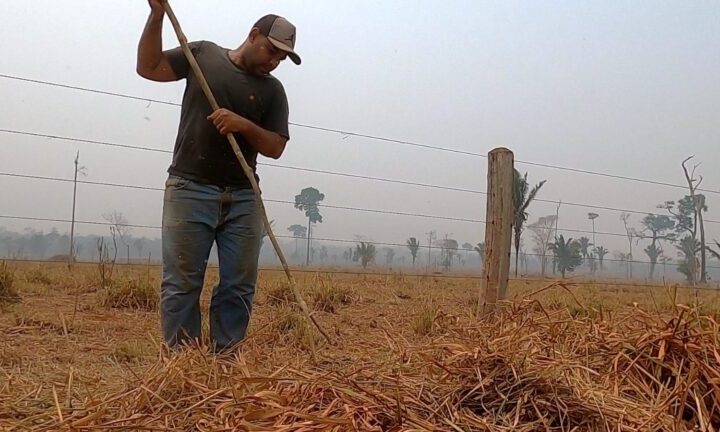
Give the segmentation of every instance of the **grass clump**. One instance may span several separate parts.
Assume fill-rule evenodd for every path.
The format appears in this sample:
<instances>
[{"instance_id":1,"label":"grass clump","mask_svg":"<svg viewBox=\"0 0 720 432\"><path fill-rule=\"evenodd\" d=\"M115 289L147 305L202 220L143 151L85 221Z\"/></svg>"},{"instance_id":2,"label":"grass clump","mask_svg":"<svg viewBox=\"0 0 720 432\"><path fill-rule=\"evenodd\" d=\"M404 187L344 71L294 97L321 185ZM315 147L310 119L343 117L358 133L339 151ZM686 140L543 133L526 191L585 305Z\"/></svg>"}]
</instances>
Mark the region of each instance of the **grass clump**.
<instances>
[{"instance_id":1,"label":"grass clump","mask_svg":"<svg viewBox=\"0 0 720 432\"><path fill-rule=\"evenodd\" d=\"M20 297L15 287L15 275L12 269L8 267L6 262L2 262L0 265L0 303L15 303L20 301Z\"/></svg>"},{"instance_id":2,"label":"grass clump","mask_svg":"<svg viewBox=\"0 0 720 432\"><path fill-rule=\"evenodd\" d=\"M335 313L340 306L348 305L354 302L355 299L351 290L346 288L342 288L335 285L328 281L329 282L322 282L319 287L314 290L312 294L315 310L332 313Z\"/></svg>"},{"instance_id":3,"label":"grass clump","mask_svg":"<svg viewBox=\"0 0 720 432\"><path fill-rule=\"evenodd\" d=\"M54 279L50 277L46 270L39 266L33 267L25 273L25 280L30 283L45 285L51 285L54 283Z\"/></svg>"},{"instance_id":4,"label":"grass clump","mask_svg":"<svg viewBox=\"0 0 720 432\"><path fill-rule=\"evenodd\" d=\"M112 358L119 362L126 363L136 363L141 361L145 357L149 356L148 349L140 343L136 341L125 341L115 346L111 354Z\"/></svg>"},{"instance_id":5,"label":"grass clump","mask_svg":"<svg viewBox=\"0 0 720 432\"><path fill-rule=\"evenodd\" d=\"M413 321L413 329L416 334L420 336L427 336L433 333L435 321L438 315L439 309L437 306L430 303L426 303L421 306L419 313L415 317Z\"/></svg>"},{"instance_id":6,"label":"grass clump","mask_svg":"<svg viewBox=\"0 0 720 432\"><path fill-rule=\"evenodd\" d=\"M138 279L118 280L114 280L104 288L100 295L100 305L106 307L135 309L149 311L155 311L158 309L160 300L158 286L152 280L144 278L136 278Z\"/></svg>"},{"instance_id":7,"label":"grass clump","mask_svg":"<svg viewBox=\"0 0 720 432\"><path fill-rule=\"evenodd\" d=\"M265 299L267 304L275 306L282 306L291 304L295 301L294 296L290 287L285 284L281 283L276 283L269 286L265 292Z\"/></svg>"},{"instance_id":8,"label":"grass clump","mask_svg":"<svg viewBox=\"0 0 720 432\"><path fill-rule=\"evenodd\" d=\"M305 349L309 350L313 342L317 343L321 340L315 333L314 329L310 327L309 323L303 314L295 310L287 309L281 309L277 320L273 323L274 333L289 338L295 344Z\"/></svg>"}]
</instances>

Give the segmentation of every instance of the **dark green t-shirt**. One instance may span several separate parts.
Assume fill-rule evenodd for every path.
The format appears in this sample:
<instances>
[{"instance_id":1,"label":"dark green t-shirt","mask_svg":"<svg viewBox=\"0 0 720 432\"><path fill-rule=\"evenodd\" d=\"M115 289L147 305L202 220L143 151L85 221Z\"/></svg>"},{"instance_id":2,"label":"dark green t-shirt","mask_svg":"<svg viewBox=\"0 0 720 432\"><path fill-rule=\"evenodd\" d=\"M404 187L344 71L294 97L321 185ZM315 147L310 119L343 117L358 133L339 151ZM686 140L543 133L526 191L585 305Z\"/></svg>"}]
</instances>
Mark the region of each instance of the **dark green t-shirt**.
<instances>
[{"instance_id":1,"label":"dark green t-shirt","mask_svg":"<svg viewBox=\"0 0 720 432\"><path fill-rule=\"evenodd\" d=\"M187 79L182 105L181 114L172 163L168 169L168 173L203 183L226 187L251 188L250 183L243 171L226 137L218 132L215 126L207 118L212 112L210 105L195 77L180 47L168 51L169 63L178 77ZM199 41L188 44L202 70L219 105L252 121L258 125L289 139L288 122L288 103L284 89L279 80L272 76L258 77L245 72L236 66L228 56L229 50L208 41ZM243 154L255 174L257 153L239 134L234 134Z\"/></svg>"}]
</instances>

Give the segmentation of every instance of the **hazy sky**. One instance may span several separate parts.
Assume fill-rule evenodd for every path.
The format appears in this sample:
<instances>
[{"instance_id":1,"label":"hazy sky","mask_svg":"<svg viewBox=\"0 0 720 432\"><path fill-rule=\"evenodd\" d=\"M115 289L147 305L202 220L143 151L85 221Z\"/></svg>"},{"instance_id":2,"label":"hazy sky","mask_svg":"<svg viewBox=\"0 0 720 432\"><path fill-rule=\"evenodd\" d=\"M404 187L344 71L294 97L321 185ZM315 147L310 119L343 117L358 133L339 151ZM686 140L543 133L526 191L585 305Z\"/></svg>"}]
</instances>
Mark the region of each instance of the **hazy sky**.
<instances>
[{"instance_id":1,"label":"hazy sky","mask_svg":"<svg viewBox=\"0 0 720 432\"><path fill-rule=\"evenodd\" d=\"M172 1L189 40L208 39L228 47L237 47L255 20L266 13L282 14L298 26L297 47L304 65L282 64L275 74L287 88L292 122L369 134L480 153L502 145L514 150L516 159L684 184L680 160L694 153L707 189L720 190L720 9L718 1L558 1L554 2L404 1ZM146 81L135 73L136 46L149 10L146 1L37 0L0 3L0 39L4 41L0 73L176 102L180 101L185 82L162 84ZM176 107L68 90L0 78L0 128L172 150L179 113ZM485 190L486 159L292 127L288 147L281 160L265 162L480 190ZM90 181L162 187L171 155L0 133L0 172L72 178L74 153L79 150ZM266 199L292 200L303 187L316 186L326 195L326 204L476 219L484 219L485 199L480 195L314 174L262 166L259 171ZM548 179L539 197L652 212L660 201L682 198L683 190L517 164L533 183ZM402 242L409 236L423 237L431 229L471 244L483 239L483 224L325 209L325 222L316 230L316 236L350 239L361 233L377 241ZM69 219L72 184L0 177L0 214ZM101 220L103 213L118 209L134 224L160 225L162 192L80 185L77 215L80 220ZM597 231L624 233L618 212L564 206L560 213L560 227L590 230L587 211L598 211ZM302 214L290 205L267 204L280 234L292 223L303 223ZM61 224L0 220L0 225L21 231L24 227L69 229ZM720 193L708 193L709 219L720 221ZM613 250L626 247L625 238L599 235L597 242ZM535 203L529 219L556 212L553 204ZM707 224L708 237L720 239L720 224ZM166 21L165 48L178 45ZM103 227L79 226L79 233L107 232ZM135 235L159 236L159 231L135 229Z\"/></svg>"}]
</instances>

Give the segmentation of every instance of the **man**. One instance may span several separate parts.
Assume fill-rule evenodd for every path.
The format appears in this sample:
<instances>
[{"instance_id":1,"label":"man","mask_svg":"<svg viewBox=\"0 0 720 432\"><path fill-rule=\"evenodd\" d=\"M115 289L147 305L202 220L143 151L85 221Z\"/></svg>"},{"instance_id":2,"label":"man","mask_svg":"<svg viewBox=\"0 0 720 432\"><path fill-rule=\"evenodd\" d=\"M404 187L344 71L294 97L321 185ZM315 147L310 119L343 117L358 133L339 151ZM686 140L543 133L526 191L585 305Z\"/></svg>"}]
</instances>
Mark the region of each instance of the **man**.
<instances>
[{"instance_id":1,"label":"man","mask_svg":"<svg viewBox=\"0 0 720 432\"><path fill-rule=\"evenodd\" d=\"M252 309L258 270L257 266L262 236L262 224L254 193L225 135L233 132L248 163L255 173L257 154L276 159L282 155L288 140L288 103L282 84L270 74L287 56L298 65L301 59L294 51L296 28L282 17L268 15L257 21L242 44L236 49L226 49L206 40L189 44L221 108L213 112L181 49L162 50L162 30L164 11L161 0L149 0L151 12L138 45L137 73L146 79L163 82L185 79L186 85L173 157L165 187L163 211L163 277L161 287L161 321L165 341L171 348L201 337L201 316L199 303L207 262L213 243L217 244L220 278L213 290L210 311L210 331L215 351L227 350L245 337Z\"/></svg>"}]
</instances>

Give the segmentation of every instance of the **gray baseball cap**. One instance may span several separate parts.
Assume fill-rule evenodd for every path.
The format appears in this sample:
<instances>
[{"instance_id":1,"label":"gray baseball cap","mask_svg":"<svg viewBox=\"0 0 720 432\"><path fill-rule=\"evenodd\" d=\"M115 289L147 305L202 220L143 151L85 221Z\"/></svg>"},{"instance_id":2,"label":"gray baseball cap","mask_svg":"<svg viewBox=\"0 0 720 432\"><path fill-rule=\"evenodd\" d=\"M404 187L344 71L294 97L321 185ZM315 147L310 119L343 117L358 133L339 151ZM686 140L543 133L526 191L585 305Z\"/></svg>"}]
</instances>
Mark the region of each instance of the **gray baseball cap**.
<instances>
[{"instance_id":1,"label":"gray baseball cap","mask_svg":"<svg viewBox=\"0 0 720 432\"><path fill-rule=\"evenodd\" d=\"M296 39L296 29L294 25L284 18L273 14L268 14L258 20L254 26L260 30L260 33L267 37L270 42L277 48L283 51L287 52L288 57L297 65L301 65L301 57L294 51L294 47Z\"/></svg>"}]
</instances>

